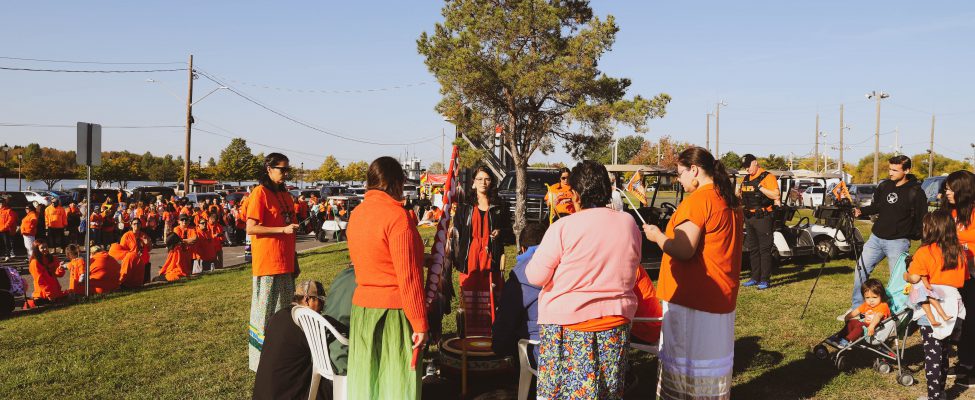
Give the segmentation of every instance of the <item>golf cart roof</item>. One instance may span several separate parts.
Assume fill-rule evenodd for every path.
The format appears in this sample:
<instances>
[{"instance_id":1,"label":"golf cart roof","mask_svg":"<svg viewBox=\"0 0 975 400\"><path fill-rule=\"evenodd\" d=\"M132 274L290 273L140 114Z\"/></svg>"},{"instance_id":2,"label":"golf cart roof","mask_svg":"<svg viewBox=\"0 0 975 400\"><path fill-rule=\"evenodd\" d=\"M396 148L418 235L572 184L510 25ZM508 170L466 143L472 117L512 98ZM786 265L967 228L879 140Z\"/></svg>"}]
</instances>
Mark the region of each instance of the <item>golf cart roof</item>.
<instances>
[{"instance_id":1,"label":"golf cart roof","mask_svg":"<svg viewBox=\"0 0 975 400\"><path fill-rule=\"evenodd\" d=\"M781 178L810 179L826 179L841 178L841 175L837 173L824 173L807 170L767 170L768 172L776 177ZM737 176L745 176L749 174L744 170L735 171Z\"/></svg>"},{"instance_id":2,"label":"golf cart roof","mask_svg":"<svg viewBox=\"0 0 975 400\"><path fill-rule=\"evenodd\" d=\"M609 164L605 166L608 172L613 173L621 173L641 171L644 175L676 175L676 169L667 168L662 166L639 165L623 164Z\"/></svg>"}]
</instances>

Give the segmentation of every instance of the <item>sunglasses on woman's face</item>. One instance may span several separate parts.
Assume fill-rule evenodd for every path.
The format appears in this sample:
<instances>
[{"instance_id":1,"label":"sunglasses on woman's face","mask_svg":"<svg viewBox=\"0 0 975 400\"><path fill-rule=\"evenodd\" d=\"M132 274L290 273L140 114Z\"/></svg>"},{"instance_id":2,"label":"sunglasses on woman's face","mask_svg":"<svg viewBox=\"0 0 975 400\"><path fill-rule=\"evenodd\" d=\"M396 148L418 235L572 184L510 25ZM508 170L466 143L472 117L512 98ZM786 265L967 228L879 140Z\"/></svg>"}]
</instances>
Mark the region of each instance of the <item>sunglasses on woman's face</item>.
<instances>
[{"instance_id":1,"label":"sunglasses on woman's face","mask_svg":"<svg viewBox=\"0 0 975 400\"><path fill-rule=\"evenodd\" d=\"M568 180L569 178L569 176L565 175L566 176L562 176L561 175L560 180Z\"/></svg>"},{"instance_id":2,"label":"sunglasses on woman's face","mask_svg":"<svg viewBox=\"0 0 975 400\"><path fill-rule=\"evenodd\" d=\"M291 172L292 168L289 166L272 166L268 168L277 169L283 173L287 173Z\"/></svg>"}]
</instances>

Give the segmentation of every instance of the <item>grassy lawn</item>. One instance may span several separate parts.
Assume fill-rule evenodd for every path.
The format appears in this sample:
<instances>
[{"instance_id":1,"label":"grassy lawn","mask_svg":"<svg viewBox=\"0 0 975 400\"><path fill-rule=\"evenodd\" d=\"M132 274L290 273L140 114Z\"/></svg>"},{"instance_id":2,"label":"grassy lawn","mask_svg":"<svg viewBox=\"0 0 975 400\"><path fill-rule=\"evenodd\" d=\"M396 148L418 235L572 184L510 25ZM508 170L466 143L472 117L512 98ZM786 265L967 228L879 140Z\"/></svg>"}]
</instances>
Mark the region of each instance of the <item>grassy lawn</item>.
<instances>
[{"instance_id":1,"label":"grassy lawn","mask_svg":"<svg viewBox=\"0 0 975 400\"><path fill-rule=\"evenodd\" d=\"M137 292L121 293L62 308L0 321L0 398L46 399L51 398L249 398L254 376L247 370L246 333L251 289L250 268L225 271L184 282ZM821 265L785 265L775 274L770 291L743 288L738 301L733 399L788 399L913 398L923 394L923 376L917 335L911 338L906 361L920 383L908 388L896 384L894 374L883 375L870 368L872 358L863 354L854 355L851 371L837 372L830 362L817 360L808 354L811 347L841 327L834 317L848 308L852 281L852 260L834 261L825 267L804 320L798 317ZM337 244L301 255L302 279L317 279L327 284L349 262L345 244ZM635 352L631 358L634 374L640 380L629 398L653 398L657 361ZM515 388L515 377L488 382L493 388ZM454 332L454 317L448 316L444 322L446 332ZM886 262L875 271L874 277L887 278ZM514 248L509 249L508 266L513 264ZM432 230L423 230L425 238L431 236Z\"/></svg>"}]
</instances>

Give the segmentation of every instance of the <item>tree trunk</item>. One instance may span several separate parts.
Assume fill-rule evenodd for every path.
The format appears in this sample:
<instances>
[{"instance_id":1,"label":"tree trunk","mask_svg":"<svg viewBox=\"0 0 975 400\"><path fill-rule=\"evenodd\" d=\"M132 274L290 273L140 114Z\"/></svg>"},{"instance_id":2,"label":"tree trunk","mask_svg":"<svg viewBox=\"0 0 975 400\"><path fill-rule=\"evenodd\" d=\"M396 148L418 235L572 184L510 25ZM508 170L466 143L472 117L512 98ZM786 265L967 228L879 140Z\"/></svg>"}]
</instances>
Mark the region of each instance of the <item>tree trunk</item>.
<instances>
[{"instance_id":1,"label":"tree trunk","mask_svg":"<svg viewBox=\"0 0 975 400\"><path fill-rule=\"evenodd\" d=\"M516 201L515 208L515 219L513 228L515 235L517 248L520 248L520 233L526 224L527 202L527 180L528 158L516 152L513 155L515 165L516 183L516 188L515 197Z\"/></svg>"}]
</instances>

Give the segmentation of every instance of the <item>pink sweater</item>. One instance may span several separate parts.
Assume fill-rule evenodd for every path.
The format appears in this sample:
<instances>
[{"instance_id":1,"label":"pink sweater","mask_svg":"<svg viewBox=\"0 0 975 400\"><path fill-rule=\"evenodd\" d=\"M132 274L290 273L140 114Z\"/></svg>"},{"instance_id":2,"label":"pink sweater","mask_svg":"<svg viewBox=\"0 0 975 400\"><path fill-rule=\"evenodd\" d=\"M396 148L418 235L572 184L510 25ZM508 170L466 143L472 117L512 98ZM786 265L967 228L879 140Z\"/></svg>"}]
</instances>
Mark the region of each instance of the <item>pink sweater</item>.
<instances>
[{"instance_id":1,"label":"pink sweater","mask_svg":"<svg viewBox=\"0 0 975 400\"><path fill-rule=\"evenodd\" d=\"M633 319L637 306L637 300L633 291L641 255L641 234L631 215L606 208L596 208L584 210L560 219L550 226L525 271L529 282L542 288L538 301L538 324L569 325L601 317L618 315Z\"/></svg>"}]
</instances>

